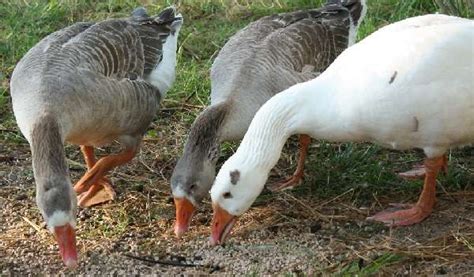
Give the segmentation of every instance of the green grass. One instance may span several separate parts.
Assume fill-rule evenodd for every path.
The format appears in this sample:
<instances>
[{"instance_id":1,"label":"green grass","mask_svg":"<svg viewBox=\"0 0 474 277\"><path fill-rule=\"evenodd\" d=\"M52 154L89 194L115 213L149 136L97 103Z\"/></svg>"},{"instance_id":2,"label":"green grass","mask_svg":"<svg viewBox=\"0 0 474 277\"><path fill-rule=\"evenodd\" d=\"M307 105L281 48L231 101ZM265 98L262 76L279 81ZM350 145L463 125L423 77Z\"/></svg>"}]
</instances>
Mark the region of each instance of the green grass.
<instances>
[{"instance_id":1,"label":"green grass","mask_svg":"<svg viewBox=\"0 0 474 277\"><path fill-rule=\"evenodd\" d=\"M334 197L351 189L355 191L352 194L352 201L360 205L370 205L378 195L383 197L388 191L389 195L399 194L398 201L403 201L405 196L411 196L410 200L415 202L424 180L404 180L396 176L396 172L400 172L411 169L413 165L422 163L424 156L421 151L392 151L373 144L359 144L355 143L333 144L322 142L318 148L310 154L309 160L306 164L306 174L305 185L297 187L294 191L300 195L311 195L316 198ZM438 180L447 190L454 191L471 190L474 183L473 173L474 163L471 149L452 150L450 167L447 175L439 175Z\"/></svg>"},{"instance_id":2,"label":"green grass","mask_svg":"<svg viewBox=\"0 0 474 277\"><path fill-rule=\"evenodd\" d=\"M226 1L210 0L196 1L186 0L179 2L178 7L185 17L185 24L181 33L178 72L178 78L173 90L169 94L169 99L178 100L186 99L192 93L191 104L207 105L210 86L208 74L212 59L230 36L251 21L268 14L320 6L323 0L296 0ZM8 87L8 80L15 65L28 49L49 33L78 21L86 21L125 16L135 7L152 1L111 0L105 1L54 0L56 1L8 1L0 6L0 83L0 116L2 122L7 121L7 128L13 128ZM381 26L411 16L439 11L434 0L407 0L403 1L393 0L369 1L369 13L360 29L359 38L363 38ZM465 17L472 16L472 10L460 1L450 0L458 3L453 6ZM158 3L146 5L150 13L156 13L165 6L173 3L173 1L159 1ZM3 133L2 138L7 139Z\"/></svg>"},{"instance_id":3,"label":"green grass","mask_svg":"<svg viewBox=\"0 0 474 277\"><path fill-rule=\"evenodd\" d=\"M352 262L345 267L337 274L334 276L341 277L356 276L360 277L369 276L373 276L389 266L399 262L403 260L403 256L397 254L390 253L386 253L375 259L365 266L363 260L360 260Z\"/></svg>"},{"instance_id":4,"label":"green grass","mask_svg":"<svg viewBox=\"0 0 474 277\"><path fill-rule=\"evenodd\" d=\"M188 104L203 106L208 105L210 88L209 71L214 57L230 36L250 22L262 16L274 13L321 6L322 0L261 0L257 1L241 0L205 0L201 1L184 0L177 3L178 9L184 15L185 23L180 35L178 58L177 80L164 103L165 107L179 106L186 100ZM12 112L8 83L15 65L27 51L41 39L50 33L75 22L101 20L106 18L127 16L133 8L145 3L149 13L154 14L174 1L151 1L113 0L101 1L82 0L28 1L13 0L0 4L0 143L26 143L17 129ZM351 200L361 204L372 203L374 195L397 195L397 200L402 201L408 196L417 197L421 181L402 181L393 172L409 169L414 163L422 161L422 154L414 151L402 152L389 151L378 146L369 144L331 144L321 141L315 151L311 151L307 165L305 185L299 186L292 192L296 195L313 197L318 199L334 197L352 189ZM380 27L408 17L445 10L465 17L474 18L474 13L467 0L445 0L450 3L440 8L435 0L368 0L369 8L368 13L359 30L358 38L362 39ZM456 150L452 152L450 173L439 179L446 189L451 191L472 189L474 161L472 147L464 150ZM386 254L360 269L357 262L351 263L341 271L341 276L364 276L376 273L385 265L391 264L399 261L400 257L392 254ZM200 110L195 108L190 110L177 110L173 114L174 123L188 128ZM103 226L96 231L102 233L114 232L121 233L132 217L123 211L112 224L120 226L112 231ZM226 143L223 148L224 160L236 149L235 144ZM258 202L264 202L273 197L265 192ZM157 130L151 130L147 135L153 138L158 137ZM160 119L154 123L159 127L164 122Z\"/></svg>"}]
</instances>

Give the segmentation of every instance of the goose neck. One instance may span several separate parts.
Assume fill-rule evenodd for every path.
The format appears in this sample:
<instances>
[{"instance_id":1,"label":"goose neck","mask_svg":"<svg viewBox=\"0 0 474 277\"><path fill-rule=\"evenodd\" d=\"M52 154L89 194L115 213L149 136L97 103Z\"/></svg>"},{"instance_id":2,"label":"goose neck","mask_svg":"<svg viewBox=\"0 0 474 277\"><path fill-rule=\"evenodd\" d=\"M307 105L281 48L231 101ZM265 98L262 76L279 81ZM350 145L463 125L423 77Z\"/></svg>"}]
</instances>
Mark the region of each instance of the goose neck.
<instances>
[{"instance_id":1,"label":"goose neck","mask_svg":"<svg viewBox=\"0 0 474 277\"><path fill-rule=\"evenodd\" d=\"M295 112L295 108L287 103L284 100L279 94L266 103L257 113L252 121L250 126L237 152L245 159L245 163L253 167L260 168L268 172L277 162L284 144L288 137L296 131L293 127L293 123Z\"/></svg>"},{"instance_id":2,"label":"goose neck","mask_svg":"<svg viewBox=\"0 0 474 277\"><path fill-rule=\"evenodd\" d=\"M38 121L32 129L31 136L31 145L33 168L35 179L38 184L52 183L56 184L69 182L68 171L63 142L59 125L55 119L51 116L47 115L47 116L40 117Z\"/></svg>"},{"instance_id":3,"label":"goose neck","mask_svg":"<svg viewBox=\"0 0 474 277\"><path fill-rule=\"evenodd\" d=\"M184 154L198 153L207 154L219 145L220 141L221 130L225 120L228 110L228 103L224 102L206 108L196 119L191 127L187 142L185 147Z\"/></svg>"}]
</instances>

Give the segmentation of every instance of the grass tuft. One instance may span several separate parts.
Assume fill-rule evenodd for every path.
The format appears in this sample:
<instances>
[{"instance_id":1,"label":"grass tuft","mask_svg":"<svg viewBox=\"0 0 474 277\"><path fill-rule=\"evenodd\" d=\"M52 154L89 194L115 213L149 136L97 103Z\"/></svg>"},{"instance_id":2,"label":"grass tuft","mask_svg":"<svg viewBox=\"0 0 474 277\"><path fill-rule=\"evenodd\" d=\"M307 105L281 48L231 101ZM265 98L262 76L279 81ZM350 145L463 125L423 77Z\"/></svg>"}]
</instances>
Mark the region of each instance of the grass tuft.
<instances>
[{"instance_id":1,"label":"grass tuft","mask_svg":"<svg viewBox=\"0 0 474 277\"><path fill-rule=\"evenodd\" d=\"M25 242L23 229L7 226L7 221L22 227L24 223L19 215L31 218L38 226L42 220L34 204L34 185L28 144L17 128L12 111L8 84L15 65L28 50L45 36L74 22L103 20L107 18L128 16L133 9L144 5L150 14L155 14L168 5L175 4L185 21L179 41L177 77L176 83L163 102L163 107L146 134L140 155L129 164L119 168L110 174L115 181L119 199L110 204L80 211L78 219L79 244L84 252L97 249L128 248L135 241L140 242L139 251L165 253L169 251L158 245L172 243L173 204L170 200L168 180L182 148L190 126L197 115L209 102L210 87L209 72L214 58L230 36L250 22L262 16L288 11L320 7L324 0L210 0L194 1L108 0L104 1L86 0L43 0L39 1L3 1L0 7L0 201L11 207L0 212L0 236L0 252L4 241L13 247ZM409 263L414 265L420 259L451 265L472 260L474 236L472 225L461 219L472 205L474 178L474 147L452 150L449 154L449 173L438 180L442 211L433 215L433 220L442 222L429 230L408 229L423 237L430 236L430 240L406 241L391 236L392 231L380 225L362 225L365 217L395 201L403 202L416 201L422 182L400 180L395 174L423 161L423 154L418 151L395 152L370 144L345 143L341 144L313 141L307 162L304 183L293 190L280 193L262 193L251 212L245 214L236 229L236 234L245 237L249 232L289 227L302 231L304 224L320 224L322 234L316 232L315 239L332 241L330 250L344 256L344 262L325 257L327 248L313 254L329 264L314 264L323 276L337 271L339 276L366 276L386 273L385 267ZM362 39L382 26L412 16L440 12L474 18L474 3L469 0L368 0L368 13L359 30L358 38ZM291 139L271 177L274 182L292 173L297 160L295 139ZM207 235L211 209L203 204L189 235L192 239ZM78 180L84 170L80 154L76 146L68 146L66 150L70 163L72 180ZM237 143L224 143L220 165L236 150ZM36 240L47 245L53 241L50 237L41 235ZM343 225L351 232L340 234L338 225ZM99 155L103 155L113 148L98 149ZM375 257L364 255L372 251L378 251ZM456 230L445 230L447 226L456 226ZM249 275L259 275L257 264L255 272ZM32 253L30 244L26 249Z\"/></svg>"},{"instance_id":2,"label":"grass tuft","mask_svg":"<svg viewBox=\"0 0 474 277\"><path fill-rule=\"evenodd\" d=\"M368 264L369 265L364 265L364 260L360 259L349 264L345 267L337 274L334 275L339 277L351 276L359 276L357 277L373 276L374 274L383 272L383 268L384 269L390 266L403 260L403 256L401 255L390 253L385 253Z\"/></svg>"}]
</instances>

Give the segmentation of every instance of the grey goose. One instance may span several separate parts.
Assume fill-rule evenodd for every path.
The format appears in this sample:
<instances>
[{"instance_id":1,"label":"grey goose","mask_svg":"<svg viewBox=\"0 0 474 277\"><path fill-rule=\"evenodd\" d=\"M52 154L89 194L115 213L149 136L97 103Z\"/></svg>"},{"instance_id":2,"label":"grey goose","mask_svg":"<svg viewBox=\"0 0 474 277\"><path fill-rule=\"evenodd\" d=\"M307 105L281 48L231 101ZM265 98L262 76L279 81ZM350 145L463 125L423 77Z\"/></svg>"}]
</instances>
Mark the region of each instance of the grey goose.
<instances>
[{"instance_id":1,"label":"grey goose","mask_svg":"<svg viewBox=\"0 0 474 277\"><path fill-rule=\"evenodd\" d=\"M253 22L230 38L218 54L211 68L211 103L196 119L191 127L183 152L174 169L170 183L176 207L176 215L175 234L180 237L189 227L195 208L208 193L214 181L221 142L238 140L243 137L254 115L263 104L277 93L295 84L313 79L321 72L325 70L338 55L355 41L357 29L366 14L366 0L329 0L324 7L267 16ZM296 184L303 175L304 159L310 138L303 134L300 138L300 157L295 175L282 183L277 183L273 188L280 189Z\"/></svg>"},{"instance_id":2,"label":"grey goose","mask_svg":"<svg viewBox=\"0 0 474 277\"><path fill-rule=\"evenodd\" d=\"M77 205L88 206L114 198L114 193L105 174L111 169L131 160L136 154L143 136L159 107L160 101L174 82L175 76L177 38L183 21L181 15L176 13L174 7L168 7L156 16L149 17L144 8L135 9L130 17L121 19L111 19L95 23L89 22L77 23L48 35L27 52L14 69L11 80L11 93L14 113L19 127L31 146L33 170L36 184L36 201L49 230L55 235L63 261L67 267L77 266L77 255L75 233ZM73 191L66 160L64 146L65 142L80 145L87 165L87 172L76 184ZM123 146L123 152L96 160L94 148L114 141L119 141ZM75 191L80 195L77 200Z\"/></svg>"}]
</instances>

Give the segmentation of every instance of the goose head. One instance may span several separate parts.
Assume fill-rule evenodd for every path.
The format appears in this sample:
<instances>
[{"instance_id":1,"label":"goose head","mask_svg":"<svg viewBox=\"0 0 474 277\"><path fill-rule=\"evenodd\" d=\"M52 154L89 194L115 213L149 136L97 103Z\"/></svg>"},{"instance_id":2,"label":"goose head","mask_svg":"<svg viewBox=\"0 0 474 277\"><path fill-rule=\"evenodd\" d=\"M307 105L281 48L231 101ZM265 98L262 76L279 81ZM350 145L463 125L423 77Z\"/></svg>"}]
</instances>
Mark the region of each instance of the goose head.
<instances>
[{"instance_id":1,"label":"goose head","mask_svg":"<svg viewBox=\"0 0 474 277\"><path fill-rule=\"evenodd\" d=\"M196 207L208 193L213 183L216 172L216 165L220 152L220 131L226 115L228 111L229 103L223 102L218 104L212 105L204 110L196 119L191 127L184 149L183 154L176 165L171 178L171 188L176 206L176 213L175 234L179 237L188 229L194 212Z\"/></svg>"},{"instance_id":2,"label":"goose head","mask_svg":"<svg viewBox=\"0 0 474 277\"><path fill-rule=\"evenodd\" d=\"M174 227L174 231L177 237L181 237L188 229L193 215L196 208L200 203L208 194L214 180L216 172L216 164L219 154L219 147L216 143L208 149L200 149L196 152L186 153L180 158L173 172L171 179L171 188L176 208L176 222Z\"/></svg>"},{"instance_id":3,"label":"goose head","mask_svg":"<svg viewBox=\"0 0 474 277\"><path fill-rule=\"evenodd\" d=\"M221 244L223 243L240 215L247 211L261 192L268 177L268 170L241 159L238 152L224 163L217 176L210 192L211 196L214 213L212 221L212 228L210 240L212 245Z\"/></svg>"},{"instance_id":4,"label":"goose head","mask_svg":"<svg viewBox=\"0 0 474 277\"><path fill-rule=\"evenodd\" d=\"M76 237L75 233L76 225L77 200L70 181L66 178L58 176L51 176L48 178L37 178L37 191L36 202L49 230L54 236L58 244L60 255L65 265L70 268L77 267L78 258L76 246Z\"/></svg>"}]
</instances>

